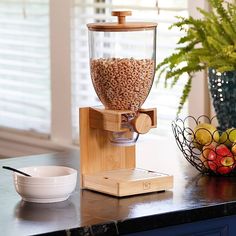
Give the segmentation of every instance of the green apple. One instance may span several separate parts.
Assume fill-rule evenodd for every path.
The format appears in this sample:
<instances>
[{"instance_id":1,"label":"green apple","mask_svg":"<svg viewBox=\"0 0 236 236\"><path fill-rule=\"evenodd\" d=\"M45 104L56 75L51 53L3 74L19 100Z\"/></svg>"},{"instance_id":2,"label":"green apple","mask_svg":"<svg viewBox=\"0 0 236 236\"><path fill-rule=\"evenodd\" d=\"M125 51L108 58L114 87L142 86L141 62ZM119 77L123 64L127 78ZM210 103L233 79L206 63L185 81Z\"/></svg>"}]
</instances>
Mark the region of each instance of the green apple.
<instances>
[{"instance_id":1,"label":"green apple","mask_svg":"<svg viewBox=\"0 0 236 236\"><path fill-rule=\"evenodd\" d=\"M200 143L197 143L199 142L195 140L197 139L193 139L192 142L195 148L196 148L202 151L202 150L204 146L205 145L201 145Z\"/></svg>"},{"instance_id":2,"label":"green apple","mask_svg":"<svg viewBox=\"0 0 236 236\"><path fill-rule=\"evenodd\" d=\"M221 144L225 144L226 146L231 147L234 142L236 139L236 129L234 128L230 128L228 129L224 132L221 135L219 141Z\"/></svg>"},{"instance_id":3,"label":"green apple","mask_svg":"<svg viewBox=\"0 0 236 236\"><path fill-rule=\"evenodd\" d=\"M214 125L207 123L199 123L194 129L194 141L201 145L208 145L213 142L218 142L220 136L218 131Z\"/></svg>"}]
</instances>

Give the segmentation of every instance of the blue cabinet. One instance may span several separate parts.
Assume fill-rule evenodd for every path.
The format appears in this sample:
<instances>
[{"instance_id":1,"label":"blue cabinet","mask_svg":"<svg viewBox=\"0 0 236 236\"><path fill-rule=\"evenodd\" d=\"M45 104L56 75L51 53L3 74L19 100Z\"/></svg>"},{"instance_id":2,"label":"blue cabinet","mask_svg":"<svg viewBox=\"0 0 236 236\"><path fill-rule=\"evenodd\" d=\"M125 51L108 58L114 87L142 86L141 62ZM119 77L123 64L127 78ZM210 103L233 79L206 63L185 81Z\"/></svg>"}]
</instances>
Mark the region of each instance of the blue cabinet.
<instances>
[{"instance_id":1,"label":"blue cabinet","mask_svg":"<svg viewBox=\"0 0 236 236\"><path fill-rule=\"evenodd\" d=\"M147 231L129 234L127 235L132 236L236 236L236 216L226 216L228 217L217 218L201 221L197 221L197 222L179 225L162 228Z\"/></svg>"}]
</instances>

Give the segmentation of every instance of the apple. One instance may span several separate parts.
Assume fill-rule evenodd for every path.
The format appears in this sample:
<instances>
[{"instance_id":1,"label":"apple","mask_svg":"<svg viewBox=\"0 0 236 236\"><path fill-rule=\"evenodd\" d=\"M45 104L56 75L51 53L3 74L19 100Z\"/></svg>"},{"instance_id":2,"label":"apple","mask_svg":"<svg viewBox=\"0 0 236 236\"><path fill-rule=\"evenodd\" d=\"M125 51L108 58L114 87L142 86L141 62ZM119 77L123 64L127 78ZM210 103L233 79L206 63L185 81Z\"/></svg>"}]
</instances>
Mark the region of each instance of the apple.
<instances>
[{"instance_id":1,"label":"apple","mask_svg":"<svg viewBox=\"0 0 236 236\"><path fill-rule=\"evenodd\" d=\"M199 158L206 168L209 169L208 160L208 156L211 150L215 150L215 149L217 145L217 143L216 142L212 142L211 144L203 146L201 154Z\"/></svg>"},{"instance_id":2,"label":"apple","mask_svg":"<svg viewBox=\"0 0 236 236\"><path fill-rule=\"evenodd\" d=\"M194 135L193 142L195 142L200 145L208 145L213 142L218 142L219 140L219 133L216 128L216 127L211 124L207 123L199 123L194 129Z\"/></svg>"},{"instance_id":3,"label":"apple","mask_svg":"<svg viewBox=\"0 0 236 236\"><path fill-rule=\"evenodd\" d=\"M220 137L219 142L226 145L226 146L231 147L233 143L236 139L236 129L234 128L230 128L228 129L224 132L222 133Z\"/></svg>"},{"instance_id":4,"label":"apple","mask_svg":"<svg viewBox=\"0 0 236 236\"><path fill-rule=\"evenodd\" d=\"M204 145L202 145L199 143L194 139L193 138L192 142L195 148L196 148L201 151L203 149Z\"/></svg>"},{"instance_id":5,"label":"apple","mask_svg":"<svg viewBox=\"0 0 236 236\"><path fill-rule=\"evenodd\" d=\"M218 174L227 174L231 172L235 167L236 165L233 154L231 152L226 145L222 144L221 144L217 146L210 151L207 158L208 165L211 170Z\"/></svg>"},{"instance_id":6,"label":"apple","mask_svg":"<svg viewBox=\"0 0 236 236\"><path fill-rule=\"evenodd\" d=\"M231 151L233 154L236 160L236 141L234 141L233 145L232 143Z\"/></svg>"}]
</instances>

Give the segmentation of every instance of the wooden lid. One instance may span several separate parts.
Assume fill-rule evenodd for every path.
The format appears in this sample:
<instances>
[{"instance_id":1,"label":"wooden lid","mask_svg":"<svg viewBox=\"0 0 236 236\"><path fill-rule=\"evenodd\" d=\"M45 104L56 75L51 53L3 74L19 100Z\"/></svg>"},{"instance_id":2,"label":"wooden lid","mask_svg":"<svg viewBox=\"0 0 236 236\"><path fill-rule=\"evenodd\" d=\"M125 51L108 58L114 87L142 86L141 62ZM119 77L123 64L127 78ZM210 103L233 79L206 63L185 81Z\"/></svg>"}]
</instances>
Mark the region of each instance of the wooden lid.
<instances>
[{"instance_id":1,"label":"wooden lid","mask_svg":"<svg viewBox=\"0 0 236 236\"><path fill-rule=\"evenodd\" d=\"M129 11L112 11L112 16L117 16L118 18L118 22L102 23L93 23L87 24L88 29L91 31L96 31L113 32L132 31L151 30L155 28L156 28L157 24L152 22L126 22L126 16L131 16L133 12Z\"/></svg>"}]
</instances>

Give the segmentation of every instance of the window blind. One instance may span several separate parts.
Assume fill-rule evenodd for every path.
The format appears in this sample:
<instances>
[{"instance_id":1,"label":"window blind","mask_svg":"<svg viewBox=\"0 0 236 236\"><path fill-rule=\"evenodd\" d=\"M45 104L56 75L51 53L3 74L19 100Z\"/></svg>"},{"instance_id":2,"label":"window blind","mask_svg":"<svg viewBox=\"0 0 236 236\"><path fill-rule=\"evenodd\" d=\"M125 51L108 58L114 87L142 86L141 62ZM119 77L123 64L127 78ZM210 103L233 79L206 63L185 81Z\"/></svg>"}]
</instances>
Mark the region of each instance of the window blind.
<instances>
[{"instance_id":1,"label":"window blind","mask_svg":"<svg viewBox=\"0 0 236 236\"><path fill-rule=\"evenodd\" d=\"M49 0L1 0L0 3L0 127L16 128L20 130L37 132L47 134L50 132L50 71L49 36Z\"/></svg>"},{"instance_id":2,"label":"window blind","mask_svg":"<svg viewBox=\"0 0 236 236\"><path fill-rule=\"evenodd\" d=\"M156 0L128 0L124 1L120 0L75 0L75 5L73 19L72 35L73 47L72 53L73 63L73 99L72 97L73 103L72 109L73 115L73 122L74 138L78 137L78 107L89 106L100 104L92 85L89 68L88 39L86 24L97 21L108 21L117 20L111 16L111 10L132 10L132 21L150 21L158 23L157 32L157 63L173 52L177 42L182 33L174 28L171 32L168 28L171 24L177 20L175 16L188 16L187 4L187 0L181 0L177 1L173 0L158 0L158 4ZM158 135L165 136L170 134L171 130L171 121L175 118L179 99L182 91L185 78L181 81L172 89L164 89L163 77L157 86L154 84L145 105L149 105L149 107L157 107L158 115L158 128L154 130ZM181 113L186 114L187 110L186 105Z\"/></svg>"}]
</instances>

